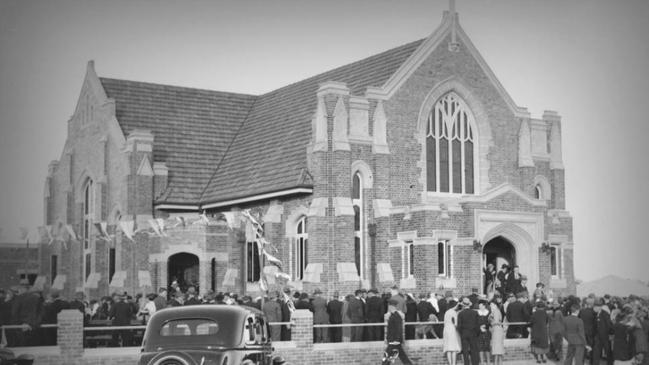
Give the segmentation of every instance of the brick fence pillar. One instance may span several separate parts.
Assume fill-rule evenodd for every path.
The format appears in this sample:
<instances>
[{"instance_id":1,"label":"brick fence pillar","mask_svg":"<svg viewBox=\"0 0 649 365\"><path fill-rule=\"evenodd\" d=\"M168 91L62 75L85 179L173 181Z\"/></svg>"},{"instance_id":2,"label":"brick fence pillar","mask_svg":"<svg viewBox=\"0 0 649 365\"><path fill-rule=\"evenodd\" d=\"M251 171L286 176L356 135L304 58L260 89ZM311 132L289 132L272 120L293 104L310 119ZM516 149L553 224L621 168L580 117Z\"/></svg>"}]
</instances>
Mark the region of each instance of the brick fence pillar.
<instances>
[{"instance_id":1,"label":"brick fence pillar","mask_svg":"<svg viewBox=\"0 0 649 365\"><path fill-rule=\"evenodd\" d=\"M309 349L313 347L313 314L311 311L304 309L293 311L292 315L292 319L295 323L295 325L292 329L291 337L293 342L295 342L298 348L309 348Z\"/></svg>"},{"instance_id":2,"label":"brick fence pillar","mask_svg":"<svg viewBox=\"0 0 649 365\"><path fill-rule=\"evenodd\" d=\"M78 309L72 309L68 310L62 310L58 315L57 343L60 349L62 358L66 364L71 364L82 357L83 351L83 315Z\"/></svg>"}]
</instances>

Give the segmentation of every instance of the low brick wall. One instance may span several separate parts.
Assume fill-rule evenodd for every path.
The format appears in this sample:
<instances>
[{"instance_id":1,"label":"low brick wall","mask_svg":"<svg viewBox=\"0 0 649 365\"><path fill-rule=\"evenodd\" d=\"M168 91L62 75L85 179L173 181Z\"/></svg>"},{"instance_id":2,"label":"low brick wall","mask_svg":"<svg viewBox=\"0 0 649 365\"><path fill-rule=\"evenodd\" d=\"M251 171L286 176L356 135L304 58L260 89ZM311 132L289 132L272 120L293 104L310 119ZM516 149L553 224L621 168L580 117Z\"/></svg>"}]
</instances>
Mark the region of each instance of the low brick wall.
<instances>
[{"instance_id":1,"label":"low brick wall","mask_svg":"<svg viewBox=\"0 0 649 365\"><path fill-rule=\"evenodd\" d=\"M318 365L347 363L362 364L376 364L382 357L385 346L383 341L313 344L313 314L306 310L297 310L293 316L295 326L292 331L294 341L274 343L275 352L294 365L301 364L311 364ZM56 365L60 364L81 365L109 365L136 364L139 358L140 347L83 349L83 327L81 313L75 310L64 310L59 315L58 346L17 348L11 349L18 355L25 353L35 356L35 365ZM404 346L407 354L415 364L446 364L442 348L442 340L408 340ZM509 363L518 363L534 359L530 353L529 339L505 340L505 353L504 360Z\"/></svg>"}]
</instances>

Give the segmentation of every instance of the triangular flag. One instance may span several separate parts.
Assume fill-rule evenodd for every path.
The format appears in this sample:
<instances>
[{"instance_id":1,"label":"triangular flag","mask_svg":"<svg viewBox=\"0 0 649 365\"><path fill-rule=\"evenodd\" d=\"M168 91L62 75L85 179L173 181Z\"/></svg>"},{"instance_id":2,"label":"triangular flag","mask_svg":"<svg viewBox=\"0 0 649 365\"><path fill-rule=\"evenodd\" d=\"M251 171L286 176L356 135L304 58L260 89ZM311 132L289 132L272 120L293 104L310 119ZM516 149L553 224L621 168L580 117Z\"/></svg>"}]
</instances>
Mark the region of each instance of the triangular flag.
<instances>
[{"instance_id":1,"label":"triangular flag","mask_svg":"<svg viewBox=\"0 0 649 365\"><path fill-rule=\"evenodd\" d=\"M67 232L72 240L77 240L77 236L72 226L72 225L66 225L65 227Z\"/></svg>"},{"instance_id":2,"label":"triangular flag","mask_svg":"<svg viewBox=\"0 0 649 365\"><path fill-rule=\"evenodd\" d=\"M153 219L149 219L148 222L151 227L156 235L161 236L160 228L159 227L157 221Z\"/></svg>"},{"instance_id":3,"label":"triangular flag","mask_svg":"<svg viewBox=\"0 0 649 365\"><path fill-rule=\"evenodd\" d=\"M234 224L235 218L234 213L232 212L224 212L222 213L226 221L228 226L230 229L234 229L235 227L234 228L235 222Z\"/></svg>"},{"instance_id":4,"label":"triangular flag","mask_svg":"<svg viewBox=\"0 0 649 365\"><path fill-rule=\"evenodd\" d=\"M46 228L46 231L48 239L48 244L51 244L54 240L53 236L52 235L52 226L50 225L48 225L44 228ZM28 241L29 243L29 240Z\"/></svg>"},{"instance_id":5,"label":"triangular flag","mask_svg":"<svg viewBox=\"0 0 649 365\"><path fill-rule=\"evenodd\" d=\"M290 279L291 279L289 275L283 272L278 272L274 274L277 279L281 279L285 281L290 281Z\"/></svg>"},{"instance_id":6,"label":"triangular flag","mask_svg":"<svg viewBox=\"0 0 649 365\"><path fill-rule=\"evenodd\" d=\"M281 271L282 267L282 263L281 260L270 254L264 249L262 249L263 255L265 256L269 263L273 265L278 267Z\"/></svg>"},{"instance_id":7,"label":"triangular flag","mask_svg":"<svg viewBox=\"0 0 649 365\"><path fill-rule=\"evenodd\" d=\"M177 216L176 218L178 221L182 226L184 228L186 227L186 223L185 218L181 216Z\"/></svg>"},{"instance_id":8,"label":"triangular flag","mask_svg":"<svg viewBox=\"0 0 649 365\"><path fill-rule=\"evenodd\" d=\"M155 221L157 222L160 232L162 236L167 236L167 234L165 232L165 221L161 218L156 218Z\"/></svg>"},{"instance_id":9,"label":"triangular flag","mask_svg":"<svg viewBox=\"0 0 649 365\"><path fill-rule=\"evenodd\" d=\"M199 224L208 225L209 223L209 218L205 215L207 214L203 213L199 215L199 219L196 221L192 223L194 224Z\"/></svg>"},{"instance_id":10,"label":"triangular flag","mask_svg":"<svg viewBox=\"0 0 649 365\"><path fill-rule=\"evenodd\" d=\"M268 289L268 284L266 279L264 275L260 275L259 284L260 290L266 292Z\"/></svg>"},{"instance_id":11,"label":"triangular flag","mask_svg":"<svg viewBox=\"0 0 649 365\"><path fill-rule=\"evenodd\" d=\"M119 224L120 229L129 240L134 241L133 237L134 233L134 221L120 221Z\"/></svg>"},{"instance_id":12,"label":"triangular flag","mask_svg":"<svg viewBox=\"0 0 649 365\"><path fill-rule=\"evenodd\" d=\"M99 239L107 240L108 241L112 237L108 234L107 229L107 222L96 222L98 223L94 223L94 225L96 229L99 234Z\"/></svg>"}]
</instances>

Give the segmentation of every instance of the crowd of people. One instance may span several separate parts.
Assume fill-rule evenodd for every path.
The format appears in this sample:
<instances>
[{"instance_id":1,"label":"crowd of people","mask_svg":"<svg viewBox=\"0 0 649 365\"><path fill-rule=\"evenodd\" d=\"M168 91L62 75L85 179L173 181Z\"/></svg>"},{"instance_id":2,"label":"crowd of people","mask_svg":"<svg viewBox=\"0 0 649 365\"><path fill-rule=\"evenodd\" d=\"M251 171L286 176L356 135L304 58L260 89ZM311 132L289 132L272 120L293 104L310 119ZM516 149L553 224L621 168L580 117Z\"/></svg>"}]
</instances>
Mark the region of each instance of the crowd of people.
<instances>
[{"instance_id":1,"label":"crowd of people","mask_svg":"<svg viewBox=\"0 0 649 365\"><path fill-rule=\"evenodd\" d=\"M443 294L427 292L414 295L395 286L382 293L375 289L360 289L346 296L334 291L328 299L318 288L311 293L295 291L288 287L281 291L270 291L267 296L254 298L246 295L207 291L203 296L191 285L184 292L177 287L160 288L157 293L132 297L125 292L87 301L82 291L69 301L62 298L58 290L52 289L45 293L30 288L27 282L0 293L0 325L16 325L20 327L3 330L8 347L56 344L56 328L44 328L42 324L55 324L62 309L76 309L83 313L86 326L99 320L117 326L144 324L153 313L168 307L209 304L250 306L263 311L269 323L279 323L270 326L272 341L291 341L291 312L304 308L313 312L314 328L314 343L330 342L387 341L392 350L398 347L404 364L410 362L401 345L403 339L442 339L442 347L449 364L456 365L458 355L462 354L465 364L501 364L505 351L504 338L529 338L531 351L537 363L544 363L550 360L581 364L587 359L598 365L604 358L608 364L649 364L649 359L646 355L649 348L649 301L633 296L622 298L609 296L578 298L574 296L554 298L541 282L531 294L522 280L516 287L496 285L484 296L476 287L469 296L456 297L451 290ZM115 331L113 346L135 346L131 330ZM562 348L565 339L568 346L564 359ZM350 324L344 327L326 325ZM393 328L404 328L403 334ZM515 294L510 288L519 289Z\"/></svg>"}]
</instances>

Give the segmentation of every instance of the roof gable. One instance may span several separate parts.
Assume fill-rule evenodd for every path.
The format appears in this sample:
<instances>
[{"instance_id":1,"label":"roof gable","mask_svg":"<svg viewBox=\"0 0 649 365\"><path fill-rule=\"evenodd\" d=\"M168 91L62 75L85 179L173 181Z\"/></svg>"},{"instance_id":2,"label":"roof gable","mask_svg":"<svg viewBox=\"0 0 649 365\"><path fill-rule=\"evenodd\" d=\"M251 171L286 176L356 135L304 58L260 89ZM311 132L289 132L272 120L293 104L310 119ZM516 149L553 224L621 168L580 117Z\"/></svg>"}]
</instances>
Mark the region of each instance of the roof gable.
<instances>
[{"instance_id":1,"label":"roof gable","mask_svg":"<svg viewBox=\"0 0 649 365\"><path fill-rule=\"evenodd\" d=\"M168 189L158 201L172 203L197 203L203 189L240 127L256 97L248 95L188 88L105 78L99 78L108 98L115 99L115 115L125 136L137 129L150 130L154 137L153 161L164 162L168 168Z\"/></svg>"}]
</instances>

